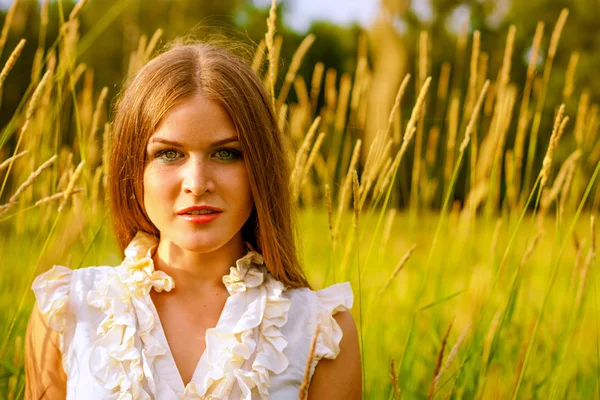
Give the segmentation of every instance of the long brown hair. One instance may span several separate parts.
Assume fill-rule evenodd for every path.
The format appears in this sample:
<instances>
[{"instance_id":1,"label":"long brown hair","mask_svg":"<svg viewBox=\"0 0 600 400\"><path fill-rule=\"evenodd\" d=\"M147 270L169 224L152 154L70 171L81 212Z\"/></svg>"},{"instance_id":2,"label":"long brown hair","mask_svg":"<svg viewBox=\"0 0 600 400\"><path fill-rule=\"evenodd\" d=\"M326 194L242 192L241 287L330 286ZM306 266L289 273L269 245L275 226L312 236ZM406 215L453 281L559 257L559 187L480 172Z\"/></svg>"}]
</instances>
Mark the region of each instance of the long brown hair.
<instances>
[{"instance_id":1,"label":"long brown hair","mask_svg":"<svg viewBox=\"0 0 600 400\"><path fill-rule=\"evenodd\" d=\"M147 216L143 202L143 174L146 163L146 145L165 115L174 107L200 90L207 97L218 102L226 109L238 132L254 200L254 208L242 231L245 240L264 256L265 264L272 276L288 287L310 287L299 263L295 242L294 209L289 188L290 171L283 138L278 126L270 97L256 74L242 58L217 46L205 44L177 45L161 54L144 66L125 88L117 104L109 168L108 199L118 243L123 250L139 230L159 236L160 233Z\"/></svg>"}]
</instances>

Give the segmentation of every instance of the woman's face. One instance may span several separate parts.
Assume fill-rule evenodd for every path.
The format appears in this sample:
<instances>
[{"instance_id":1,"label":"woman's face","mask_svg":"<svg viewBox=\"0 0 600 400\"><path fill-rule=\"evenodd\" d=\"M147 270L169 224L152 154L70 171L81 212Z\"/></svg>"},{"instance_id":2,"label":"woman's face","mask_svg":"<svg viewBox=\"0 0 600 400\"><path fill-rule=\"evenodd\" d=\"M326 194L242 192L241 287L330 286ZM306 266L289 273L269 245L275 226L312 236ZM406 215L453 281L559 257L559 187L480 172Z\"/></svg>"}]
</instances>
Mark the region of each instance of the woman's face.
<instances>
[{"instance_id":1,"label":"woman's face","mask_svg":"<svg viewBox=\"0 0 600 400\"><path fill-rule=\"evenodd\" d=\"M239 139L235 128L228 114L220 104L207 98L199 92L171 110L163 119L147 145L147 162L143 179L145 208L149 218L160 232L161 239L188 251L207 252L215 251L233 239L241 241L241 229L253 209L253 198ZM208 208L217 211L208 215Z\"/></svg>"}]
</instances>

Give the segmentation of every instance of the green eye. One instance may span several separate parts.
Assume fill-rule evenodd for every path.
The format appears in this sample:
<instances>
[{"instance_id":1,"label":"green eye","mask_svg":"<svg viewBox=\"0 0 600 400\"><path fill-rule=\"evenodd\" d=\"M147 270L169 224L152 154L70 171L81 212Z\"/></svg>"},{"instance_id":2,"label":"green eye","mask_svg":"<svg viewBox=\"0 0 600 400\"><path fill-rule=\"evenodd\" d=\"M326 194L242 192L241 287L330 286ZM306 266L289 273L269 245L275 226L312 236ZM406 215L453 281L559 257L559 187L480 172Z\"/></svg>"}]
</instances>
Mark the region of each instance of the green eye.
<instances>
[{"instance_id":1,"label":"green eye","mask_svg":"<svg viewBox=\"0 0 600 400\"><path fill-rule=\"evenodd\" d=\"M216 150L215 157L219 159L225 161L231 161L236 159L240 157L240 152L236 150L232 149L221 149L217 151Z\"/></svg>"},{"instance_id":2,"label":"green eye","mask_svg":"<svg viewBox=\"0 0 600 400\"><path fill-rule=\"evenodd\" d=\"M175 150L170 149L168 150L162 150L156 153L155 158L157 158L163 161L169 162L174 161L178 159L180 154L179 152Z\"/></svg>"}]
</instances>

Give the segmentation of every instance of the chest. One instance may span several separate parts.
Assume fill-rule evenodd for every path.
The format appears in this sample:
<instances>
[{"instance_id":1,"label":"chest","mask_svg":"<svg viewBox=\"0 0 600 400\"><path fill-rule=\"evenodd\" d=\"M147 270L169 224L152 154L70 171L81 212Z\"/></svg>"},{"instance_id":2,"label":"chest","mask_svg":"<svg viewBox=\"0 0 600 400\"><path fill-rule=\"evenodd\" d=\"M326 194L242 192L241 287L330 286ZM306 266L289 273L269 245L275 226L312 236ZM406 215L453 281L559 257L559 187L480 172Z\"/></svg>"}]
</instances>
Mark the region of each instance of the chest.
<instances>
[{"instance_id":1,"label":"chest","mask_svg":"<svg viewBox=\"0 0 600 400\"><path fill-rule=\"evenodd\" d=\"M162 330L168 344L170 354L183 382L184 386L191 381L195 371L206 348L206 330L216 327L226 300L220 299L190 304L184 304L157 296L154 302L159 318L159 324L158 328Z\"/></svg>"}]
</instances>

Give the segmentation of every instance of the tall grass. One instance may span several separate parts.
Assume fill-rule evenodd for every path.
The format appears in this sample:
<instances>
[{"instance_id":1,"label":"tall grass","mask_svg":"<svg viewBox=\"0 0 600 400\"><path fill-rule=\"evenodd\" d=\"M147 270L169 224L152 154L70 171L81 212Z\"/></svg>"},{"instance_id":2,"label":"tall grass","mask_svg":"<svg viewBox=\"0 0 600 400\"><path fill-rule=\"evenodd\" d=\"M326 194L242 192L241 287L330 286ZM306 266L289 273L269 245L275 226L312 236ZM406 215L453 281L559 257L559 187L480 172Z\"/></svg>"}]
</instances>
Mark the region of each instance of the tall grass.
<instances>
[{"instance_id":1,"label":"tall grass","mask_svg":"<svg viewBox=\"0 0 600 400\"><path fill-rule=\"evenodd\" d=\"M567 115L565 108L552 105L554 116L544 103L568 10L557 16L539 90L534 90L537 55L542 49L544 25L540 22L531 41L532 50L525 82L511 82L515 26L509 27L500 70L495 80L488 76L491 49L482 48L480 32L474 31L470 48L466 32L458 37L456 59L445 63L432 77L429 56L432 42L425 31L419 36L419 58L414 70L416 94L411 100L406 95L410 73L400 84L385 127L368 140L368 117L378 104L367 103L368 95L375 87L365 42L362 38L354 77L315 63L310 83L296 74L315 38L308 35L279 79L281 38L275 30L275 0L264 37L251 64L266 83L288 144L293 171L290 187L301 210L300 223L304 265L315 288L349 279L357 296L353 312L361 337L365 398L599 398L600 366L595 219L599 205L597 176L600 158L598 105L592 103L586 88L574 87L573 76L581 54L573 52L562 100L580 99L576 117ZM121 259L103 206L107 172L107 152L111 139L106 103L116 94L105 88L95 92L92 67L78 63L77 50L89 46L89 36L79 37L77 17L85 9L83 1L63 22L57 41L48 47L37 45L30 87L13 116L0 133L0 255L0 398L21 398L24 385L22 347L27 318L34 300L29 287L34 276L56 263L75 268L88 265L117 265ZM151 38L141 37L124 74L133 75L152 55L162 35L158 30ZM24 42L19 44L0 74L0 88L18 62ZM392 197L399 187L408 188L410 209L400 211ZM45 43L48 2L43 2L39 43ZM540 171L534 170L538 143L547 148ZM0 52L8 36L9 19L0 35ZM399 173L403 166L411 173L410 186ZM464 88L460 77L466 65L469 73ZM457 187L458 180L464 180L464 201ZM542 130L553 120L553 131ZM297 102L287 99L293 89ZM572 134L575 141L558 140Z\"/></svg>"}]
</instances>

